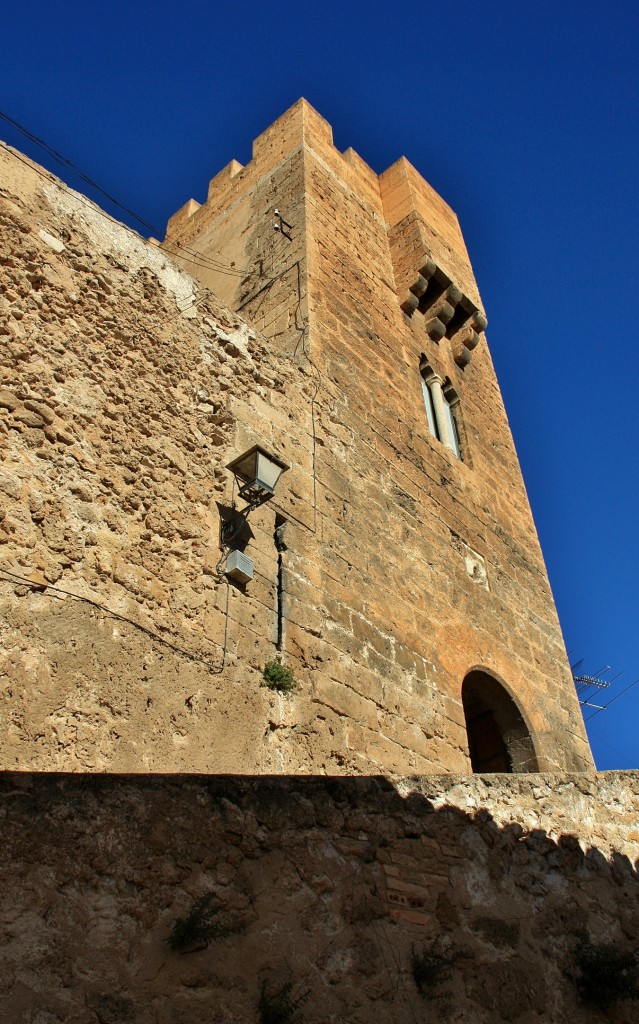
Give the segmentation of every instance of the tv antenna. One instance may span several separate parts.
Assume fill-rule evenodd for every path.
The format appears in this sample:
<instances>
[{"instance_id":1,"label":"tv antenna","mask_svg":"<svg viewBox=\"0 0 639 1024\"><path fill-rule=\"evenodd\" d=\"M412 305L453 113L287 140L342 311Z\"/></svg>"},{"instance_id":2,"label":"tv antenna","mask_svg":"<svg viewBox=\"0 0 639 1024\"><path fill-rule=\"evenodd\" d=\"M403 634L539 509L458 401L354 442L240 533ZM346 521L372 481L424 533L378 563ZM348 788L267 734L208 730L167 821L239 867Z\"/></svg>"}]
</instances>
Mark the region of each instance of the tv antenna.
<instances>
[{"instance_id":1,"label":"tv antenna","mask_svg":"<svg viewBox=\"0 0 639 1024\"><path fill-rule=\"evenodd\" d=\"M611 679L605 678L611 670L611 665L604 665L596 672L591 674L583 672L584 658L571 665L572 674L580 705L585 708L595 709L596 712L604 710L608 705L593 703L593 698L602 691L608 689L624 672L619 673Z\"/></svg>"}]
</instances>

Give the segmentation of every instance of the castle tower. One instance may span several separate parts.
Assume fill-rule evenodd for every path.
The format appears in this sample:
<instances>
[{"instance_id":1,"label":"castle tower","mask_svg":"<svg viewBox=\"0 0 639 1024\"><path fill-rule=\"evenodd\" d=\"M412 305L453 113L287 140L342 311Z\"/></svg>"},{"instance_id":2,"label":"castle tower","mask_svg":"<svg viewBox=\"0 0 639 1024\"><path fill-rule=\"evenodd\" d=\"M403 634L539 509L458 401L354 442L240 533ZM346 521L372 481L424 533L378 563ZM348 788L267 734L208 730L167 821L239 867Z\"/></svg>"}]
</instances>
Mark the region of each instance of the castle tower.
<instances>
[{"instance_id":1,"label":"castle tower","mask_svg":"<svg viewBox=\"0 0 639 1024\"><path fill-rule=\"evenodd\" d=\"M233 161L211 181L206 203L189 202L171 219L164 244L146 242L22 157L0 151L3 188L0 229L7 281L0 317L6 368L0 399L4 461L0 481L3 551L0 632L2 767L36 771L397 775L481 771L592 770L592 762L530 509L485 338L486 320L456 216L404 158L378 177L354 151L337 152L329 125L302 99L259 137L246 168ZM288 464L273 499L252 511L242 529L220 532L241 507L228 465L258 443ZM263 686L265 667L275 660L293 672L297 686L288 696ZM253 578L244 584L225 572L230 547L253 562Z\"/></svg>"},{"instance_id":2,"label":"castle tower","mask_svg":"<svg viewBox=\"0 0 639 1024\"><path fill-rule=\"evenodd\" d=\"M0 428L0 752L5 883L0 1018L8 1020L267 1020L413 1022L417 1019L519 1020L635 1019L616 1002L632 990L633 939L637 934L638 772L595 774L524 487L485 339L486 320L455 215L404 159L378 177L354 152L337 152L326 122L302 100L259 137L247 167L232 163L212 181L206 204L191 202L171 220L165 243L146 241L21 155L0 144L0 250L2 254ZM288 466L271 499L247 512L231 471L258 443ZM270 689L278 668L294 673L294 690ZM592 969L611 965L609 986Z\"/></svg>"},{"instance_id":3,"label":"castle tower","mask_svg":"<svg viewBox=\"0 0 639 1024\"><path fill-rule=\"evenodd\" d=\"M275 446L291 463L276 524L269 510L259 532L263 544L276 527L285 538L279 557L279 655L307 673L305 725L311 762L329 734L339 770L408 772L582 769L593 766L543 560L484 332L486 320L456 215L403 157L379 177L351 149L342 154L333 146L331 127L302 99L254 141L252 161L244 168L234 160L212 180L203 206L192 200L170 220L163 249L267 337L274 358L297 365L307 380L305 398L284 393L273 411L255 396L236 410L235 454L261 439ZM236 268L238 277L215 269L220 264Z\"/></svg>"}]
</instances>

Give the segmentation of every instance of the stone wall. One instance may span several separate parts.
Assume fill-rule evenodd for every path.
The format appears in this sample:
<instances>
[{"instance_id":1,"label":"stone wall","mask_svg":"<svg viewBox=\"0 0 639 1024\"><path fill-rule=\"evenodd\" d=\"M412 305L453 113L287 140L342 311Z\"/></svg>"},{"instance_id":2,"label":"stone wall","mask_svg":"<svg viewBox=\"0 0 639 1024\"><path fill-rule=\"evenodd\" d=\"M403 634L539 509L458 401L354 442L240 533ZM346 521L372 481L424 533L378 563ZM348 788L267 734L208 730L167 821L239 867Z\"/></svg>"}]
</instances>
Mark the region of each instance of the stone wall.
<instances>
[{"instance_id":1,"label":"stone wall","mask_svg":"<svg viewBox=\"0 0 639 1024\"><path fill-rule=\"evenodd\" d=\"M379 178L356 153L335 150L329 125L302 100L257 140L250 165L231 164L211 181L206 203L191 201L172 219L164 249L141 238L19 154L0 151L0 337L4 353L0 399L0 696L3 885L0 1008L8 1024L186 1024L281 1020L375 1022L598 1021L602 1014L579 1004L572 979L579 937L629 950L636 941L639 778L635 773L564 774L593 768L547 580L485 338L464 362L449 338L432 339L423 312L402 310L417 264L429 257L481 309L456 216L403 159ZM505 684L530 727L540 767L560 774L471 776L460 689L466 673L479 668ZM259 440L290 464L274 502L253 513L240 543L256 564L247 587L227 582L219 530L235 499L227 462ZM418 370L422 357L453 382L462 402L464 461L457 460L427 431ZM264 665L275 657L293 668L297 687L288 697L262 687ZM440 972L418 991L412 961ZM291 238L272 230L275 207L291 222ZM616 1007L606 1019L629 1022L633 1015Z\"/></svg>"},{"instance_id":2,"label":"stone wall","mask_svg":"<svg viewBox=\"0 0 639 1024\"><path fill-rule=\"evenodd\" d=\"M636 1020L636 1007L622 1004L605 1012L582 1005L574 989L575 949L580 937L626 950L635 949L639 932L639 773L605 773L598 776L441 776L392 782L386 779L79 776L5 774L1 799L0 1015L7 1024L237 1024L293 1019L260 1014L260 997L276 1007L300 1001L296 1020L310 1024L413 1024L422 1021L474 1024ZM411 963L411 950L448 971L418 992Z\"/></svg>"},{"instance_id":3,"label":"stone wall","mask_svg":"<svg viewBox=\"0 0 639 1024\"><path fill-rule=\"evenodd\" d=\"M158 250L19 155L1 152L0 246L3 290L0 307L3 366L0 399L0 567L2 611L0 626L2 765L41 770L278 770L279 757L264 740L282 723L281 701L260 687L262 665L275 653L277 552L273 540L275 511L263 509L251 519L255 578L248 590L228 585L220 574L219 516L230 506L232 486L224 464L250 442L250 414L238 428L237 405L268 410L269 426L260 438L288 459L292 484L307 470L301 410L291 435L282 396L306 409L313 382L289 360L271 360L264 342L241 318L229 312ZM301 770L307 753L303 750L292 762ZM292 503L284 493L282 512Z\"/></svg>"},{"instance_id":4,"label":"stone wall","mask_svg":"<svg viewBox=\"0 0 639 1024\"><path fill-rule=\"evenodd\" d=\"M0 723L9 738L1 753L3 767L36 770L380 774L467 771L470 757L460 690L466 673L483 668L509 690L533 736L537 763L544 770L589 770L592 763L525 491L484 338L466 367L457 366L448 338L432 343L419 309L411 319L401 309L415 237L419 264L428 249L466 295L478 297L455 216L404 160L379 178L356 154L335 149L329 125L303 100L255 141L253 160L244 168L233 162L211 182L206 203L190 202L172 221L164 248L149 244L22 157L3 150L0 163L2 283L0 328L5 359L0 397L0 595ZM273 503L253 513L240 545L255 562L255 578L245 587L225 582L218 526L234 500L228 461L259 440L290 464ZM458 460L428 433L418 367L425 349L436 370L454 379L462 404L466 460ZM288 698L261 688L263 666L277 656L293 669L298 687ZM290 239L273 228L276 207L291 224ZM240 312L232 312L213 297L213 289Z\"/></svg>"}]
</instances>

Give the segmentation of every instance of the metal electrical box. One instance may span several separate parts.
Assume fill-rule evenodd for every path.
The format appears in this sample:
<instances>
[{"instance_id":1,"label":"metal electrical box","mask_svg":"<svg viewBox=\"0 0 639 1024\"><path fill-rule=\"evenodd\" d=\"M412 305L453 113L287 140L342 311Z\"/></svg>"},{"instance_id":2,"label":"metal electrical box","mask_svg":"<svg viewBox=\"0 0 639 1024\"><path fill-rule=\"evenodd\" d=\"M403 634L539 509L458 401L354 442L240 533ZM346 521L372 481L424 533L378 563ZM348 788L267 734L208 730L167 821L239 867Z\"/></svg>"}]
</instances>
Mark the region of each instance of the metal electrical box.
<instances>
[{"instance_id":1,"label":"metal electrical box","mask_svg":"<svg viewBox=\"0 0 639 1024\"><path fill-rule=\"evenodd\" d=\"M246 583L253 579L254 569L254 564L252 560L242 552L238 550L233 550L228 555L224 572L230 578L241 583Z\"/></svg>"}]
</instances>

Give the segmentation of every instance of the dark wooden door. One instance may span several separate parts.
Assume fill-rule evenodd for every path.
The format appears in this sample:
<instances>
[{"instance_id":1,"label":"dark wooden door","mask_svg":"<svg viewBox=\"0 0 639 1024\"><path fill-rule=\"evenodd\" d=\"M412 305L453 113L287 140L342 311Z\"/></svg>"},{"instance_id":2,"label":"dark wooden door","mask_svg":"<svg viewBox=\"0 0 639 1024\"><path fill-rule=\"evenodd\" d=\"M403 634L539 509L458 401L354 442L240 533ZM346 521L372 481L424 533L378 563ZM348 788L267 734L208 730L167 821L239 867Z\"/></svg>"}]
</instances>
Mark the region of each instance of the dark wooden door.
<instances>
[{"instance_id":1,"label":"dark wooden door","mask_svg":"<svg viewBox=\"0 0 639 1024\"><path fill-rule=\"evenodd\" d=\"M470 757L473 771L479 773L506 772L512 772L512 765L504 742L493 714L489 709L477 714L467 721Z\"/></svg>"}]
</instances>

